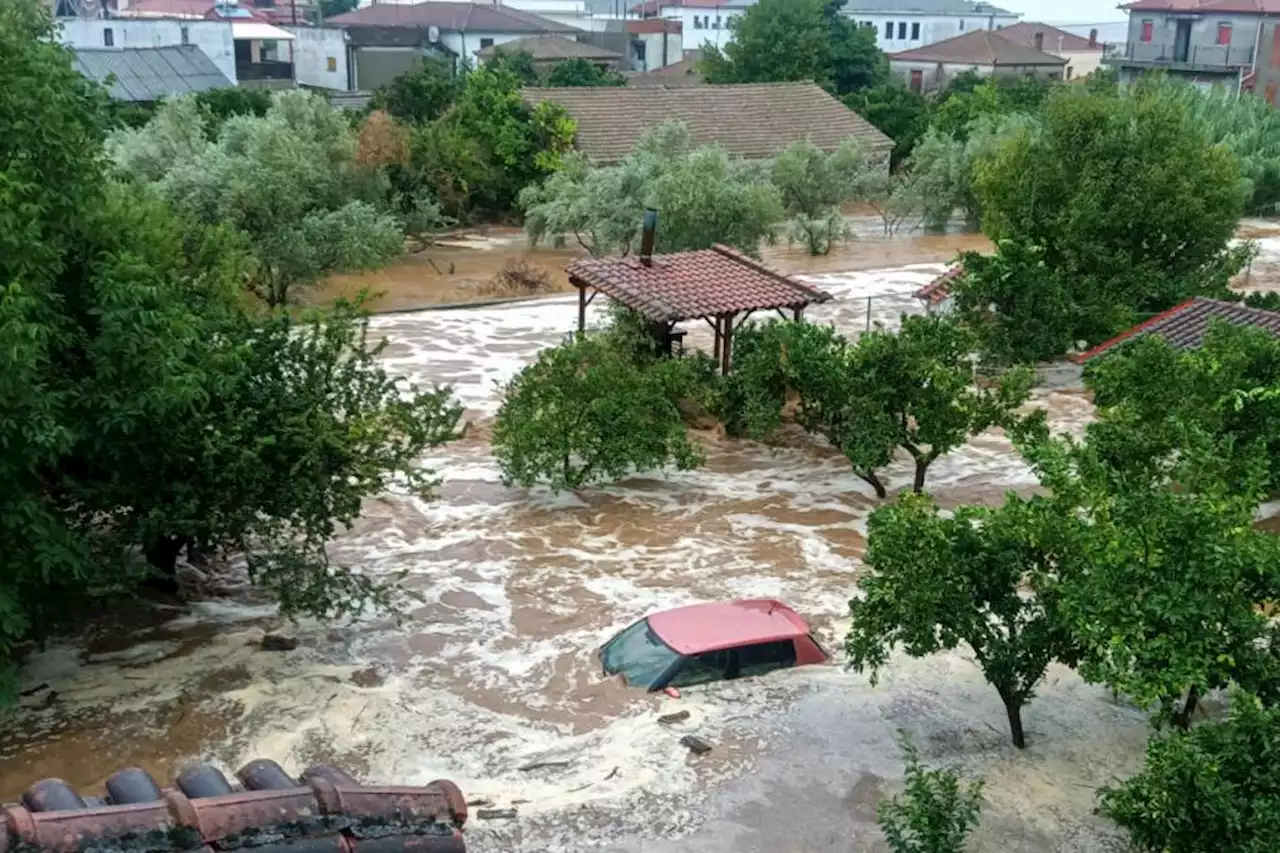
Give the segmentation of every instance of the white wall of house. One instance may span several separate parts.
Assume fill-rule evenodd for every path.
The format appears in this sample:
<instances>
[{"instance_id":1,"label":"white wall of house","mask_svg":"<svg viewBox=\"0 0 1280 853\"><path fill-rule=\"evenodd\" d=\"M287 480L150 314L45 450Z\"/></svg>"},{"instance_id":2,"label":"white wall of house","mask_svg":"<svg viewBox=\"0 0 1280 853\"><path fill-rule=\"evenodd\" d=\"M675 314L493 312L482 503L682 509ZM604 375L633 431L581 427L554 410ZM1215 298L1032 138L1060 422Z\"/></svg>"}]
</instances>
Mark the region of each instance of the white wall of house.
<instances>
[{"instance_id":1,"label":"white wall of house","mask_svg":"<svg viewBox=\"0 0 1280 853\"><path fill-rule=\"evenodd\" d=\"M477 60L475 53L482 48L491 45L501 45L525 37L529 33L502 33L478 31L461 32L457 31L441 31L440 36L440 43L451 50L458 56L470 63L475 64Z\"/></svg>"},{"instance_id":2,"label":"white wall of house","mask_svg":"<svg viewBox=\"0 0 1280 853\"><path fill-rule=\"evenodd\" d=\"M975 30L987 29L992 30L1019 22L1019 15L934 16L908 13L886 13L852 12L847 15L860 25L873 28L877 35L877 45L887 53L898 52L931 44Z\"/></svg>"},{"instance_id":3,"label":"white wall of house","mask_svg":"<svg viewBox=\"0 0 1280 853\"><path fill-rule=\"evenodd\" d=\"M281 28L293 34L295 38L291 45L295 78L298 84L345 92L350 89L347 70L347 42L345 29L325 27L303 27L285 26Z\"/></svg>"},{"instance_id":4,"label":"white wall of house","mask_svg":"<svg viewBox=\"0 0 1280 853\"><path fill-rule=\"evenodd\" d=\"M988 65L977 65L954 63L943 63L890 59L890 73L898 76L904 84L910 85L913 71L919 71L923 92L935 91L956 76L965 72L972 71L984 76L991 76L995 73L1001 76L1034 76L1042 78L1062 78L1061 66L1001 66L994 68Z\"/></svg>"},{"instance_id":5,"label":"white wall of house","mask_svg":"<svg viewBox=\"0 0 1280 853\"><path fill-rule=\"evenodd\" d=\"M1089 75L1100 68L1103 54L1103 49L1078 51L1065 51L1052 49L1046 44L1045 51L1068 61L1065 71L1065 79L1072 80Z\"/></svg>"},{"instance_id":6,"label":"white wall of house","mask_svg":"<svg viewBox=\"0 0 1280 853\"><path fill-rule=\"evenodd\" d=\"M650 71L659 69L683 60L683 43L682 34L677 32L670 32L665 34L666 44L666 54L663 53L664 33L652 33L632 34L632 42L638 42L644 45L644 60L643 67L633 69L641 71ZM635 49L633 44L632 52L634 56Z\"/></svg>"},{"instance_id":7,"label":"white wall of house","mask_svg":"<svg viewBox=\"0 0 1280 853\"><path fill-rule=\"evenodd\" d=\"M162 47L189 44L197 45L232 83L237 83L234 43L230 22L221 21L141 19L110 19L64 18L59 20L61 42L73 48L131 48Z\"/></svg>"},{"instance_id":8,"label":"white wall of house","mask_svg":"<svg viewBox=\"0 0 1280 853\"><path fill-rule=\"evenodd\" d=\"M751 5L742 1L721 6L708 7L662 6L659 12L660 17L681 21L685 48L696 49L709 42L717 47L722 47L734 39L730 22L742 17Z\"/></svg>"}]
</instances>

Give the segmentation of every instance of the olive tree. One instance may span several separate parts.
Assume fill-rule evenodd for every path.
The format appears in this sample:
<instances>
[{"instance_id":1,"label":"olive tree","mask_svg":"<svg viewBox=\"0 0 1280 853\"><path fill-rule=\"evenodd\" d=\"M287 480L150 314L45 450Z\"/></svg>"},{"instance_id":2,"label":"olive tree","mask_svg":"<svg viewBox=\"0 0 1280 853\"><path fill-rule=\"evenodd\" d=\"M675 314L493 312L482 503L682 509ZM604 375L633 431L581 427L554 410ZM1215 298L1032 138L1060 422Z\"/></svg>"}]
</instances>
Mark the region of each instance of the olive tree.
<instances>
[{"instance_id":1,"label":"olive tree","mask_svg":"<svg viewBox=\"0 0 1280 853\"><path fill-rule=\"evenodd\" d=\"M870 670L873 682L899 644L910 656L921 657L967 645L989 684L996 689L1005 707L1013 745L1024 749L1026 742L1021 714L1053 661L1073 662L1076 655L1073 635L1063 630L1055 614L1057 575L1061 561L1074 559L1076 553L1069 534L1043 504L1009 495L1000 509L963 507L944 517L925 496L906 495L893 504L877 509L869 519L866 563L871 571L859 582L863 594L850 600L852 623L845 645L853 669Z\"/></svg>"},{"instance_id":2,"label":"olive tree","mask_svg":"<svg viewBox=\"0 0 1280 853\"><path fill-rule=\"evenodd\" d=\"M803 244L810 255L824 255L849 236L849 229L840 209L841 204L865 198L878 172L887 175L887 164L871 156L857 139L849 139L833 152L824 152L807 139L788 147L774 159L771 166L771 180L779 191L786 215L791 217L789 240Z\"/></svg>"}]
</instances>

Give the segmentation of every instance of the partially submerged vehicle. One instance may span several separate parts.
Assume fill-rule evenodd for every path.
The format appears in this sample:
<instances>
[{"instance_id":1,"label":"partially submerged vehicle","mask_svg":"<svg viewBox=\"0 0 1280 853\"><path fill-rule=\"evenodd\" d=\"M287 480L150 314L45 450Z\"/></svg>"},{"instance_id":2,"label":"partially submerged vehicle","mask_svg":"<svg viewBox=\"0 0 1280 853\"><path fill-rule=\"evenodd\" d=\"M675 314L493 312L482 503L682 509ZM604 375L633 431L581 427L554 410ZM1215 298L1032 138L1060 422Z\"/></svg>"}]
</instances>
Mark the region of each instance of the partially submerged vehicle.
<instances>
[{"instance_id":1,"label":"partially submerged vehicle","mask_svg":"<svg viewBox=\"0 0 1280 853\"><path fill-rule=\"evenodd\" d=\"M720 680L762 675L773 670L826 662L827 656L811 634L806 621L790 607L771 598L693 605L651 614L618 633L598 651L605 674L620 676L627 684L653 691L690 686Z\"/></svg>"}]
</instances>

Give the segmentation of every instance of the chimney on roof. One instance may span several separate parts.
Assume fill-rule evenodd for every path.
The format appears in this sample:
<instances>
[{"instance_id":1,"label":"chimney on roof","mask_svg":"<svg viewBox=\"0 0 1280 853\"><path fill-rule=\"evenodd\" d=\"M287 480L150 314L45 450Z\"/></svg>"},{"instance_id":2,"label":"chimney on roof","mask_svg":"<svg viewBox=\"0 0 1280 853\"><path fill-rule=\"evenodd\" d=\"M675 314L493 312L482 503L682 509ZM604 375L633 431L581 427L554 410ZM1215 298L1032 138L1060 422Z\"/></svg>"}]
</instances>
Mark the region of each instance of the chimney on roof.
<instances>
[{"instance_id":1,"label":"chimney on roof","mask_svg":"<svg viewBox=\"0 0 1280 853\"><path fill-rule=\"evenodd\" d=\"M1034 46L1036 50L1043 50L1043 46L1044 34L1041 32L1036 32L1034 35Z\"/></svg>"},{"instance_id":2,"label":"chimney on roof","mask_svg":"<svg viewBox=\"0 0 1280 853\"><path fill-rule=\"evenodd\" d=\"M1098 35L1098 31L1096 28L1090 30L1089 37L1089 48L1096 48Z\"/></svg>"},{"instance_id":3,"label":"chimney on roof","mask_svg":"<svg viewBox=\"0 0 1280 853\"><path fill-rule=\"evenodd\" d=\"M644 213L641 246L639 256L640 263L647 267L652 266L652 257L656 233L658 210L651 208L646 208Z\"/></svg>"}]
</instances>

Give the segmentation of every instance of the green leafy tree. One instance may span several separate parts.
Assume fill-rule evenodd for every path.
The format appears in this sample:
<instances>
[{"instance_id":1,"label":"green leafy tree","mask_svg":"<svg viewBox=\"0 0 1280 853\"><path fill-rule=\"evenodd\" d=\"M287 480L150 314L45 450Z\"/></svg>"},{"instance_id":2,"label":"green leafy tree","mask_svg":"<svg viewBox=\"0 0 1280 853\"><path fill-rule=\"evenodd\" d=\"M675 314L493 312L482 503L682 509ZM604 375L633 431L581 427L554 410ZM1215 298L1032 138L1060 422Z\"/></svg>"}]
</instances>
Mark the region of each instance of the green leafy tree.
<instances>
[{"instance_id":1,"label":"green leafy tree","mask_svg":"<svg viewBox=\"0 0 1280 853\"><path fill-rule=\"evenodd\" d=\"M859 583L864 595L850 600L852 626L845 642L850 664L856 670L870 669L873 680L900 644L910 656L918 657L954 649L964 642L1005 706L1013 744L1022 749L1026 744L1021 714L1052 661L1073 662L1076 653L1072 635L1062 629L1055 614L1057 575L1061 563L1076 558L1070 539L1043 506L1009 495L1001 509L961 507L950 517L942 517L929 499L911 494L875 511L868 521L868 546L865 561L872 571Z\"/></svg>"},{"instance_id":2,"label":"green leafy tree","mask_svg":"<svg viewBox=\"0 0 1280 853\"><path fill-rule=\"evenodd\" d=\"M928 128L931 116L930 103L924 96L897 82L888 82L862 89L843 97L843 102L895 142L891 165L895 168L910 157L917 144Z\"/></svg>"},{"instance_id":3,"label":"green leafy tree","mask_svg":"<svg viewBox=\"0 0 1280 853\"><path fill-rule=\"evenodd\" d=\"M1127 831L1133 850L1139 853L1216 853L1227 850L1240 853L1264 853L1273 849L1280 826L1280 709L1263 707L1255 697L1236 692L1232 698L1229 720L1197 726L1189 732L1171 731L1155 735L1148 744L1144 769L1130 780L1101 790L1099 811Z\"/></svg>"},{"instance_id":4,"label":"green leafy tree","mask_svg":"<svg viewBox=\"0 0 1280 853\"><path fill-rule=\"evenodd\" d=\"M372 268L382 265L403 251L402 223L377 206L385 203L389 189L381 172L357 166L355 136L345 118L318 96L300 90L277 93L266 117L238 116L225 123L217 140L170 162L159 180L151 168L138 168L155 162L152 151L179 150L177 145L156 145L154 139L189 109L179 101L162 108L152 126L114 141L112 152L118 170L144 181L155 180L160 193L183 214L201 223L231 225L248 237L256 263L247 280L248 288L271 307L290 303L299 287L311 284L331 272Z\"/></svg>"},{"instance_id":5,"label":"green leafy tree","mask_svg":"<svg viewBox=\"0 0 1280 853\"><path fill-rule=\"evenodd\" d=\"M203 91L192 96L204 117L204 130L209 139L216 139L223 125L229 119L235 116L244 115L261 117L266 115L271 105L271 95L268 90L231 87Z\"/></svg>"},{"instance_id":6,"label":"green leafy tree","mask_svg":"<svg viewBox=\"0 0 1280 853\"><path fill-rule=\"evenodd\" d=\"M321 21L348 12L355 10L358 6L358 0L320 0L318 5Z\"/></svg>"},{"instance_id":7,"label":"green leafy tree","mask_svg":"<svg viewBox=\"0 0 1280 853\"><path fill-rule=\"evenodd\" d=\"M554 64L546 73L544 79L545 85L553 87L580 87L621 86L626 85L626 78L615 70L602 67L584 58L574 58Z\"/></svg>"},{"instance_id":8,"label":"green leafy tree","mask_svg":"<svg viewBox=\"0 0 1280 853\"><path fill-rule=\"evenodd\" d=\"M1079 445L1067 439L1029 443L1023 449L1065 517L1074 520L1082 559L1062 576L1059 605L1062 621L1080 643L1080 672L1090 682L1103 683L1146 707L1158 702L1165 716L1181 726L1188 725L1200 694L1235 683L1256 694L1272 696L1280 685L1280 660L1271 651L1280 636L1257 605L1280 597L1280 540L1252 526L1266 470L1260 463L1245 471L1236 460L1219 456L1214 438L1192 425L1183 430L1175 454L1112 465L1106 450L1138 444L1100 437L1108 430L1090 429L1087 441Z\"/></svg>"},{"instance_id":9,"label":"green leafy tree","mask_svg":"<svg viewBox=\"0 0 1280 853\"><path fill-rule=\"evenodd\" d=\"M528 50L506 48L499 46L494 55L483 67L494 74L510 74L518 81L521 86L535 86L539 84L540 76L532 55Z\"/></svg>"},{"instance_id":10,"label":"green leafy tree","mask_svg":"<svg viewBox=\"0 0 1280 853\"><path fill-rule=\"evenodd\" d=\"M579 337L572 343L543 350L536 361L520 372L503 390L503 399L491 440L505 481L523 486L545 483L555 490L579 489L592 484L612 482L636 471L646 471L672 465L683 471L700 465L702 456L687 436L678 402L692 390L692 376L683 360L663 360L651 365L638 365L631 355L602 335Z\"/></svg>"},{"instance_id":11,"label":"green leafy tree","mask_svg":"<svg viewBox=\"0 0 1280 853\"><path fill-rule=\"evenodd\" d=\"M736 343L735 370L727 382L721 409L731 429L758 439L768 438L781 423L781 411L790 392L799 396L798 423L811 433L825 437L849 459L855 474L869 484L881 499L888 493L879 473L901 448L915 461L914 491L923 490L930 464L991 425L1016 426L1015 410L1028 399L1032 378L1028 370L1011 371L987 387L977 387L970 355L973 340L965 330L938 317L905 317L899 333L877 330L864 334L852 345L830 330L799 323L772 323L744 328Z\"/></svg>"},{"instance_id":12,"label":"green leafy tree","mask_svg":"<svg viewBox=\"0 0 1280 853\"><path fill-rule=\"evenodd\" d=\"M1006 139L1034 123L1023 115L998 116L975 119L963 136L952 135L930 128L914 151L909 165L921 196L925 230L937 232L945 231L958 209L963 216L965 228L976 231L981 221L981 201L975 190L975 167L981 158L992 156Z\"/></svg>"},{"instance_id":13,"label":"green leafy tree","mask_svg":"<svg viewBox=\"0 0 1280 853\"><path fill-rule=\"evenodd\" d=\"M978 825L982 803L982 780L966 781L956 769L928 769L921 763L917 747L904 732L900 738L905 764L905 786L902 794L880 802L877 808L877 819L892 853L963 853L967 836Z\"/></svg>"},{"instance_id":14,"label":"green leafy tree","mask_svg":"<svg viewBox=\"0 0 1280 853\"><path fill-rule=\"evenodd\" d=\"M649 206L661 212L655 243L659 252L708 248L720 242L754 255L762 241L772 240L775 223L783 216L779 195L763 168L734 161L718 146L695 147L687 126L668 122L646 133L631 153L618 166L598 168L579 155L566 156L563 170L523 192L520 201L526 215L525 226L532 241L573 237L595 257L617 252L625 255L638 246L644 209Z\"/></svg>"},{"instance_id":15,"label":"green leafy tree","mask_svg":"<svg viewBox=\"0 0 1280 853\"><path fill-rule=\"evenodd\" d=\"M721 50L710 43L703 46L699 69L709 83L733 83L811 81L842 95L881 84L888 79L887 58L877 47L875 32L859 26L840 13L844 0L761 0L737 20L734 39Z\"/></svg>"},{"instance_id":16,"label":"green leafy tree","mask_svg":"<svg viewBox=\"0 0 1280 853\"><path fill-rule=\"evenodd\" d=\"M777 156L771 164L771 180L780 192L786 215L791 216L790 235L791 241L801 243L811 255L825 255L837 244L848 237L849 229L840 210L840 205L864 197L877 172L883 172L883 163L869 158L862 145L851 139L842 144L837 150L827 154L807 140L794 144Z\"/></svg>"},{"instance_id":17,"label":"green leafy tree","mask_svg":"<svg viewBox=\"0 0 1280 853\"><path fill-rule=\"evenodd\" d=\"M411 124L419 124L436 120L451 107L458 96L462 82L447 62L434 58L424 58L419 66L398 76L389 83L376 89L370 103L371 108L384 111L399 120Z\"/></svg>"},{"instance_id":18,"label":"green leafy tree","mask_svg":"<svg viewBox=\"0 0 1280 853\"><path fill-rule=\"evenodd\" d=\"M207 125L208 115L194 96L189 96L165 101L146 124L136 128L119 128L109 136L106 143L107 153L120 173L144 181L159 181L178 163L194 159L202 154L208 146Z\"/></svg>"},{"instance_id":19,"label":"green leafy tree","mask_svg":"<svg viewBox=\"0 0 1280 853\"><path fill-rule=\"evenodd\" d=\"M502 175L500 170L490 159L483 145L455 123L446 120L413 127L410 133L410 160L405 181L410 195L424 192L439 203L444 214L461 221L469 221L486 212L499 212L506 203L501 194Z\"/></svg>"},{"instance_id":20,"label":"green leafy tree","mask_svg":"<svg viewBox=\"0 0 1280 853\"><path fill-rule=\"evenodd\" d=\"M1182 106L1150 94L1108 95L1065 86L1046 102L1037 128L1026 126L979 158L973 182L984 231L993 241L1036 247L1050 273L1069 287L1070 313L1065 317L1044 317L1044 323L1069 327L1071 340L1101 341L1143 317L1192 296L1221 294L1248 256L1249 248L1229 245L1243 204L1238 160L1224 147L1211 145ZM962 312L982 315L989 307L957 287L957 303ZM1034 329L1009 326L1009 333L1036 334Z\"/></svg>"}]
</instances>

